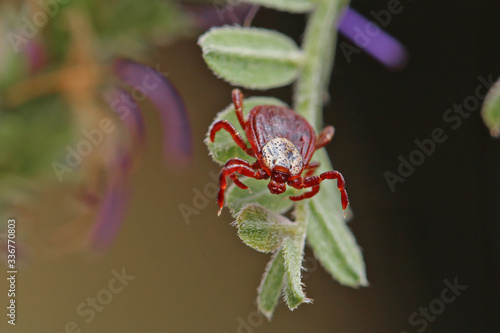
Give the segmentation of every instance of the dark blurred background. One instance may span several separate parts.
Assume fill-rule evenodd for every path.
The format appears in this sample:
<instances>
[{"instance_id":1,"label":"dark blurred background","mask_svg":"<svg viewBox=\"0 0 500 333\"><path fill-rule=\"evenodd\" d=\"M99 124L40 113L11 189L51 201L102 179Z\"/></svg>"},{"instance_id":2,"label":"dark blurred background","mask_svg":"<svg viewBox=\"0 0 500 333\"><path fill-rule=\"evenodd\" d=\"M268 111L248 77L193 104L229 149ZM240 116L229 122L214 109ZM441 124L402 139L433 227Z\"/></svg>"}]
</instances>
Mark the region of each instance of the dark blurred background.
<instances>
[{"instance_id":1,"label":"dark blurred background","mask_svg":"<svg viewBox=\"0 0 500 333\"><path fill-rule=\"evenodd\" d=\"M384 28L407 47L409 54L408 66L399 71L388 70L365 53L353 54L349 63L338 48L330 90L330 103L325 107L324 120L337 128L334 140L327 147L336 169L342 172L346 180L354 214L349 224L363 250L370 287L357 290L340 286L315 261L310 250L306 249L306 292L315 302L291 312L281 303L270 323L256 313L256 290L269 256L251 250L239 241L227 210L217 219L214 198L186 223L179 211L179 204L193 205L194 189L202 190L214 182L208 173L219 171L219 166L212 162L202 141L215 113L229 104L231 87L215 77L205 66L195 38L184 40L159 50L157 60L184 97L192 119L195 150L192 165L181 173L165 168L160 155L160 131L156 114L145 112L148 148L134 178L133 198L123 227L110 252L97 260L79 254L56 260L32 260L18 271L18 324L14 328L5 324L5 316L0 326L8 332L64 332L68 322L74 321L83 332L375 332L500 332L497 313L500 309L499 271L500 201L500 142L491 137L476 110L455 129L442 118L446 111L475 93L479 76L497 78L500 74L500 4L496 1L443 1L431 2L400 0L404 9ZM397 173L400 154L406 159L417 147L413 141L428 139L435 128L442 128L448 138L402 183L397 183L393 193L383 176L386 171ZM89 324L76 312L78 305L107 287L113 270L122 270L135 277ZM261 10L252 24L281 30L300 41L305 21L304 16ZM352 7L370 18L370 11L386 9L389 1L352 1ZM467 286L451 303L440 303L446 280ZM291 103L292 87L262 92L245 91L246 95L271 95ZM42 208L56 216L60 204L55 193ZM418 312L430 306L440 313L424 321Z\"/></svg>"}]
</instances>

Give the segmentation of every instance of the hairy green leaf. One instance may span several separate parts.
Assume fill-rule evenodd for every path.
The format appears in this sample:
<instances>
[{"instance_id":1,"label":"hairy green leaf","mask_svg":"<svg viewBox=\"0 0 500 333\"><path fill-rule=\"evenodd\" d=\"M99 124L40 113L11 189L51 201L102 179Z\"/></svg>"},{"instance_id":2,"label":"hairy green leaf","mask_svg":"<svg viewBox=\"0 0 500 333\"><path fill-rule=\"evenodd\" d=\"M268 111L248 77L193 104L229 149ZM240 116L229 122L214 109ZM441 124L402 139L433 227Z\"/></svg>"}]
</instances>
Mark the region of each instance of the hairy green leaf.
<instances>
[{"instance_id":1,"label":"hairy green leaf","mask_svg":"<svg viewBox=\"0 0 500 333\"><path fill-rule=\"evenodd\" d=\"M264 29L256 28L232 27L227 26L220 28L213 28L199 38L198 42L202 49L205 61L215 74L232 84L251 89L266 89L283 86L292 83L298 76L303 59L303 54L292 39L278 32Z\"/></svg>"},{"instance_id":2,"label":"hairy green leaf","mask_svg":"<svg viewBox=\"0 0 500 333\"><path fill-rule=\"evenodd\" d=\"M491 135L496 137L500 136L500 80L495 83L495 84L490 90L487 95L483 104L481 112L484 121L486 125L490 130Z\"/></svg>"},{"instance_id":3,"label":"hairy green leaf","mask_svg":"<svg viewBox=\"0 0 500 333\"><path fill-rule=\"evenodd\" d=\"M258 5L260 5L271 8L295 13L304 13L309 11L314 7L314 2L310 0L244 0L244 2L251 3Z\"/></svg>"},{"instance_id":4,"label":"hairy green leaf","mask_svg":"<svg viewBox=\"0 0 500 333\"><path fill-rule=\"evenodd\" d=\"M293 237L296 230L296 225L281 215L267 209L258 204L248 204L241 209L234 224L238 227L238 235L243 242L254 249L258 251L266 253L274 251L281 246L285 237Z\"/></svg>"},{"instance_id":5,"label":"hairy green leaf","mask_svg":"<svg viewBox=\"0 0 500 333\"><path fill-rule=\"evenodd\" d=\"M206 136L205 142L214 161L222 165L227 162L228 159L237 157L253 163L254 158L245 153L234 141L229 133L224 130L220 130L215 136L214 142L210 142L210 129ZM246 143L250 147L244 131L238 121L235 111L234 105L232 103L222 111L219 112L214 120L214 123L221 120L226 120L232 124L241 135ZM243 113L246 118L250 111L250 110L259 105L271 105L286 106L286 104L278 99L269 97L252 97L244 100L244 108Z\"/></svg>"},{"instance_id":6,"label":"hairy green leaf","mask_svg":"<svg viewBox=\"0 0 500 333\"><path fill-rule=\"evenodd\" d=\"M259 311L265 315L270 320L278 303L279 298L282 289L285 270L284 265L283 250L278 250L273 255L266 267L266 269L262 277L261 283L258 289L257 304Z\"/></svg>"},{"instance_id":7,"label":"hairy green leaf","mask_svg":"<svg viewBox=\"0 0 500 333\"><path fill-rule=\"evenodd\" d=\"M294 240L290 238L286 238L283 243L283 253L285 270L284 281L284 286L283 288L285 300L290 310L294 310L296 308L302 303L312 303L311 299L306 298L302 288L301 275L302 259L303 257L301 251L296 244Z\"/></svg>"},{"instance_id":8,"label":"hairy green leaf","mask_svg":"<svg viewBox=\"0 0 500 333\"><path fill-rule=\"evenodd\" d=\"M318 194L309 200L312 214L307 227L307 242L312 248L316 257L330 274L342 284L354 287L368 285L363 258L360 249L357 244L353 235L344 221L339 190L338 191L336 181L328 180L321 183L321 188ZM315 153L315 158L319 160L322 165L319 172L328 170L332 170L326 151L323 149Z\"/></svg>"}]
</instances>

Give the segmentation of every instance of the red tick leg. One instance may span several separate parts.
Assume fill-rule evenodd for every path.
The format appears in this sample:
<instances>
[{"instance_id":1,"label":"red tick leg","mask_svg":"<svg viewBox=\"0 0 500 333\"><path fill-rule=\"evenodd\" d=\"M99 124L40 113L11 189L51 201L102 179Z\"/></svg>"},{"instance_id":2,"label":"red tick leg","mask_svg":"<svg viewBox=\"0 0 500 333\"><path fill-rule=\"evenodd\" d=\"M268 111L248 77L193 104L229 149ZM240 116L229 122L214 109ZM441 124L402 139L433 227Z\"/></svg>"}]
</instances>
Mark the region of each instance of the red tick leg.
<instances>
[{"instance_id":1,"label":"red tick leg","mask_svg":"<svg viewBox=\"0 0 500 333\"><path fill-rule=\"evenodd\" d=\"M250 156L255 157L253 150L249 148L232 124L225 120L220 120L212 125L210 132L210 140L213 142L215 138L215 134L222 129L226 130L232 137L236 144Z\"/></svg>"},{"instance_id":2,"label":"red tick leg","mask_svg":"<svg viewBox=\"0 0 500 333\"><path fill-rule=\"evenodd\" d=\"M294 196L289 196L290 200L294 201L298 201L312 197L319 192L320 186L318 185L312 187L311 191L304 193L300 195Z\"/></svg>"},{"instance_id":3,"label":"red tick leg","mask_svg":"<svg viewBox=\"0 0 500 333\"><path fill-rule=\"evenodd\" d=\"M245 130L246 126L246 123L244 119L243 112L243 101L244 97L242 93L239 89L234 89L232 92L232 99L235 109L236 114L238 118L238 120L242 128Z\"/></svg>"},{"instance_id":4,"label":"red tick leg","mask_svg":"<svg viewBox=\"0 0 500 333\"><path fill-rule=\"evenodd\" d=\"M234 174L230 175L230 177L237 186L244 190L248 189L251 194L253 192L244 184L238 179L236 174ZM258 170L261 169L260 165L257 161L250 165L247 161L242 160L238 158L230 159L232 160L237 160L242 161L247 165L254 170ZM226 164L227 166L227 161Z\"/></svg>"},{"instance_id":5,"label":"red tick leg","mask_svg":"<svg viewBox=\"0 0 500 333\"><path fill-rule=\"evenodd\" d=\"M234 183L236 185L240 188L244 190L250 189L238 179L236 174L231 174L229 177ZM250 192L251 194L251 191Z\"/></svg>"},{"instance_id":6,"label":"red tick leg","mask_svg":"<svg viewBox=\"0 0 500 333\"><path fill-rule=\"evenodd\" d=\"M251 164L248 162L244 160L237 158L232 158L225 163L224 168L228 167L232 165L245 165L249 167L253 168ZM237 177L237 175L233 173L229 175L230 179L239 187L244 190L248 189L248 186L247 186L240 181Z\"/></svg>"},{"instance_id":7,"label":"red tick leg","mask_svg":"<svg viewBox=\"0 0 500 333\"><path fill-rule=\"evenodd\" d=\"M238 179L236 174L234 174L230 175L230 177L237 186L244 190L248 189L251 194L252 192L249 188ZM261 167L259 163L257 161L251 164L248 164L250 163L246 161L238 158L234 158L230 160L236 160L243 161L244 164L257 171L257 170L261 169ZM229 164L227 163L227 161L225 165ZM234 164L236 163L232 163L231 165ZM229 159L228 163L230 161Z\"/></svg>"},{"instance_id":8,"label":"red tick leg","mask_svg":"<svg viewBox=\"0 0 500 333\"><path fill-rule=\"evenodd\" d=\"M294 201L297 201L314 196L319 190L319 185L323 180L328 179L337 179L337 186L341 194L341 199L343 211L345 215L345 210L349 203L348 197L345 188L345 182L342 174L337 171L329 171L321 174L322 175L303 178L299 178L295 180L290 182L289 185L295 188L300 189L306 188L313 187L311 191L297 196L291 196L290 199ZM317 189L314 188L317 187Z\"/></svg>"},{"instance_id":9,"label":"red tick leg","mask_svg":"<svg viewBox=\"0 0 500 333\"><path fill-rule=\"evenodd\" d=\"M334 130L333 126L326 126L320 133L316 142L315 148L316 150L322 148L332 140L334 134Z\"/></svg>"},{"instance_id":10,"label":"red tick leg","mask_svg":"<svg viewBox=\"0 0 500 333\"><path fill-rule=\"evenodd\" d=\"M220 215L223 207L224 201L224 194L227 187L227 181L226 177L230 176L237 172L241 175L246 176L257 179L265 179L269 177L262 169L257 170L253 170L250 166L246 165L248 162L241 164L234 163L229 165L222 168L219 180L219 184L218 201L219 208L218 215Z\"/></svg>"},{"instance_id":11,"label":"red tick leg","mask_svg":"<svg viewBox=\"0 0 500 333\"><path fill-rule=\"evenodd\" d=\"M320 165L320 163L318 162L312 162L305 168L307 171L304 177L307 177L312 176L315 171Z\"/></svg>"}]
</instances>

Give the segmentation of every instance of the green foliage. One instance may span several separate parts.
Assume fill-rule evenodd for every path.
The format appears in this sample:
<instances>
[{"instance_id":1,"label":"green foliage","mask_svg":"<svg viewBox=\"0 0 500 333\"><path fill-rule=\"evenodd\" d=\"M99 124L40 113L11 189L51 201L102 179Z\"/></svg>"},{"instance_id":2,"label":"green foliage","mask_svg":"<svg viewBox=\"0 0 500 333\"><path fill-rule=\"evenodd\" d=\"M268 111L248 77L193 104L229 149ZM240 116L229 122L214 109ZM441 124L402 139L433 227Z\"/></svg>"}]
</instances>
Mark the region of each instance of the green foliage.
<instances>
[{"instance_id":1,"label":"green foliage","mask_svg":"<svg viewBox=\"0 0 500 333\"><path fill-rule=\"evenodd\" d=\"M302 13L310 11L314 5L314 1L310 0L245 0L245 2L251 3L264 6L275 9L291 12Z\"/></svg>"},{"instance_id":2,"label":"green foliage","mask_svg":"<svg viewBox=\"0 0 500 333\"><path fill-rule=\"evenodd\" d=\"M285 237L293 237L297 228L296 224L293 223L281 215L263 207L257 204L247 204L238 214L235 224L238 228L238 236L249 246L258 251L266 253L275 251L282 245Z\"/></svg>"},{"instance_id":3,"label":"green foliage","mask_svg":"<svg viewBox=\"0 0 500 333\"><path fill-rule=\"evenodd\" d=\"M0 58L4 60L0 62L0 90L4 89L24 75L26 71L26 63L25 59L14 53L12 47L7 43L5 38L5 43L0 42Z\"/></svg>"},{"instance_id":4,"label":"green foliage","mask_svg":"<svg viewBox=\"0 0 500 333\"><path fill-rule=\"evenodd\" d=\"M270 320L277 305L283 286L283 282L285 271L283 252L281 249L274 253L270 261L267 265L259 287L258 289L257 304L259 311L265 315Z\"/></svg>"},{"instance_id":5,"label":"green foliage","mask_svg":"<svg viewBox=\"0 0 500 333\"><path fill-rule=\"evenodd\" d=\"M290 221L286 218L257 204L248 204L240 211L234 224L238 227L238 235L247 245L262 253L275 252L267 267L258 291L258 307L270 319L277 303L281 289L290 309L294 309L302 303L311 301L305 297L302 289L301 276L302 250L298 224Z\"/></svg>"},{"instance_id":6,"label":"green foliage","mask_svg":"<svg viewBox=\"0 0 500 333\"><path fill-rule=\"evenodd\" d=\"M340 201L340 195L335 181L326 181L321 184L321 191L309 201L311 209L311 218L307 226L307 242L312 248L316 257L329 273L336 279L343 284L355 287L367 285L365 268L361 252L355 241L355 239L345 222ZM329 161L326 151L323 149L315 153L315 158L322 164L318 172L320 172L333 169Z\"/></svg>"},{"instance_id":7,"label":"green foliage","mask_svg":"<svg viewBox=\"0 0 500 333\"><path fill-rule=\"evenodd\" d=\"M484 121L486 125L490 130L491 135L496 137L500 136L500 80L495 83L495 84L490 90L487 95L483 104L481 112Z\"/></svg>"},{"instance_id":8,"label":"green foliage","mask_svg":"<svg viewBox=\"0 0 500 333\"><path fill-rule=\"evenodd\" d=\"M288 306L292 311L302 303L309 303L313 301L306 298L302 289L301 276L301 271L303 254L292 238L286 238L283 243L283 253L285 269L284 282L284 295Z\"/></svg>"},{"instance_id":9,"label":"green foliage","mask_svg":"<svg viewBox=\"0 0 500 333\"><path fill-rule=\"evenodd\" d=\"M335 181L326 181L321 184L321 191L309 201L311 209L311 218L307 225L307 242L314 251L315 256L330 274L342 284L354 287L367 285L365 267L361 252L357 245L354 237L345 222L342 216L343 212L340 203L340 195ZM332 168L324 149L315 153L322 165L319 172Z\"/></svg>"},{"instance_id":10,"label":"green foliage","mask_svg":"<svg viewBox=\"0 0 500 333\"><path fill-rule=\"evenodd\" d=\"M317 8L312 12L306 29L303 46L305 57L304 65L299 80L296 82L294 98L294 107L296 111L307 119L317 131L322 120L321 113L324 97L327 93L331 70L333 65L334 54L336 42L336 32L331 28L336 25L337 13L341 12L348 2L344 0L322 0L317 2Z\"/></svg>"},{"instance_id":11,"label":"green foliage","mask_svg":"<svg viewBox=\"0 0 500 333\"><path fill-rule=\"evenodd\" d=\"M249 246L261 252L273 252L272 258L267 266L258 290L257 304L260 311L270 320L278 302L280 291L291 311L302 303L312 302L304 294L301 278L301 265L306 241L312 248L316 257L330 274L342 284L354 287L367 286L365 267L361 252L343 217L340 194L335 180L324 181L318 194L310 199L294 203L286 197L299 193L290 187L285 194L277 196L270 194L265 181L241 177L241 181L250 187L251 193L232 184L226 191L225 201L235 218L239 237ZM260 4L273 8L297 12L312 10L307 27L302 50L298 49L293 42L281 34L262 29L229 27L213 29L201 37L199 41L207 65L218 75L233 84L262 89L280 86L297 79L294 101L295 111L303 115L317 130L320 124L323 99L328 84L334 54L335 34L333 30L338 13L347 5L346 1L315 0L313 7L312 1L286 0L250 0L251 3ZM214 160L221 165L231 158L237 157L252 162L244 151L237 146L229 134L222 131L216 135L215 142L205 141ZM246 137L238 121L232 105L217 115L215 121L224 119L232 123L246 142ZM284 105L280 100L259 97L245 100L245 116L254 106L267 104ZM312 160L322 163L317 173L333 169L325 149L315 152ZM294 223L280 215L287 211L294 206Z\"/></svg>"},{"instance_id":12,"label":"green foliage","mask_svg":"<svg viewBox=\"0 0 500 333\"><path fill-rule=\"evenodd\" d=\"M312 206L312 219L308 222L307 237L307 242L313 249L316 257L330 274L342 284L354 287L367 285L365 273L365 268L361 254L352 234L344 223L328 215L320 215L326 212L321 208Z\"/></svg>"},{"instance_id":13,"label":"green foliage","mask_svg":"<svg viewBox=\"0 0 500 333\"><path fill-rule=\"evenodd\" d=\"M180 6L172 1L145 0L139 6L135 0L113 0L109 1L85 0L88 6L93 6L93 22L102 42L100 46L102 51L107 51L112 54L117 50L121 50L122 55L131 56L135 55L149 47L148 43L164 44L174 36L185 34L190 29L187 15L182 12ZM128 53L123 55L124 50Z\"/></svg>"},{"instance_id":14,"label":"green foliage","mask_svg":"<svg viewBox=\"0 0 500 333\"><path fill-rule=\"evenodd\" d=\"M252 89L265 89L283 86L291 83L297 78L303 58L303 53L290 38L278 32L264 29L225 26L221 28L214 28L201 36L198 42L202 49L204 59L214 73L232 84Z\"/></svg>"},{"instance_id":15,"label":"green foliage","mask_svg":"<svg viewBox=\"0 0 500 333\"><path fill-rule=\"evenodd\" d=\"M15 52L14 48L13 48L9 39L11 31L16 25L16 19L18 16L15 10L9 6L0 4L0 33L3 37L0 41L0 92L6 88L11 84L19 80L24 75L27 73L26 59Z\"/></svg>"},{"instance_id":16,"label":"green foliage","mask_svg":"<svg viewBox=\"0 0 500 333\"><path fill-rule=\"evenodd\" d=\"M64 150L65 145L71 143L73 138L70 114L66 112L65 105L53 95L25 104L14 112L0 112L0 152L0 176L14 175L29 177L44 173L54 175L51 166L52 161L60 158L59 154ZM35 107L39 112L33 110Z\"/></svg>"}]
</instances>

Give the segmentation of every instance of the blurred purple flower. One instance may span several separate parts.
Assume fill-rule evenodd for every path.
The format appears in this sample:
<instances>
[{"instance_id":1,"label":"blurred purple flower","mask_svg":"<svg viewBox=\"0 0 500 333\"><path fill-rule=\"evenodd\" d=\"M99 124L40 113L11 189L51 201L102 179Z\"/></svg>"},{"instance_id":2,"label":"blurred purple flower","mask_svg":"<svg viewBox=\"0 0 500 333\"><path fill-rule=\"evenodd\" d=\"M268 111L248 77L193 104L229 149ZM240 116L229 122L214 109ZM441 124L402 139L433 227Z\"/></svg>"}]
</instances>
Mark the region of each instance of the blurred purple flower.
<instances>
[{"instance_id":1,"label":"blurred purple flower","mask_svg":"<svg viewBox=\"0 0 500 333\"><path fill-rule=\"evenodd\" d=\"M125 212L130 200L131 195L130 182L130 175L133 163L133 153L125 151L120 154L118 160L112 163L108 167L108 172L109 176L108 183L104 197L101 202L98 214L89 233L89 244L92 249L102 252L108 250L115 238L123 222L125 216ZM131 136L133 146L139 148L143 145L145 138L145 131L143 117L137 104L127 92L120 88L113 87L104 93L104 98L114 111L124 123L125 127Z\"/></svg>"},{"instance_id":2,"label":"blurred purple flower","mask_svg":"<svg viewBox=\"0 0 500 333\"><path fill-rule=\"evenodd\" d=\"M128 93L121 88L113 87L104 93L104 98L121 120L123 121L126 128L131 135L133 141L140 146L142 146L145 140L145 131L144 122L141 111L138 105Z\"/></svg>"},{"instance_id":3,"label":"blurred purple flower","mask_svg":"<svg viewBox=\"0 0 500 333\"><path fill-rule=\"evenodd\" d=\"M393 37L386 33L376 24L372 22L351 8L347 8L343 18L340 23L338 29L342 34L354 43L360 48L386 66L392 69L399 69L405 66L408 58L407 52L404 46ZM363 42L359 39L363 37Z\"/></svg>"},{"instance_id":4,"label":"blurred purple flower","mask_svg":"<svg viewBox=\"0 0 500 333\"><path fill-rule=\"evenodd\" d=\"M169 80L156 71L149 67L128 59L123 59L119 58L114 61L113 70L114 74L132 88L132 96L136 91L148 98L156 108L161 118L163 133L164 155L167 162L172 165L181 165L187 163L190 159L192 155L192 142L191 131L188 114L183 101L175 88Z\"/></svg>"},{"instance_id":5,"label":"blurred purple flower","mask_svg":"<svg viewBox=\"0 0 500 333\"><path fill-rule=\"evenodd\" d=\"M149 67L131 60L118 58L114 61L113 72L122 82L131 87L132 94L138 98L149 98L159 113L161 118L163 133L164 154L167 162L172 165L177 165L188 162L192 155L192 142L190 125L187 111L181 98L173 85L158 72ZM118 159L110 163L107 167L109 178L104 197L101 202L97 216L88 236L88 241L91 248L102 252L109 249L125 217L125 212L131 198L130 177L134 161L134 154L129 150L118 147L121 152ZM145 131L143 118L139 106L128 92L120 88L113 87L104 93L104 99L124 123L125 127L131 135L133 146L141 146L145 138Z\"/></svg>"},{"instance_id":6,"label":"blurred purple flower","mask_svg":"<svg viewBox=\"0 0 500 333\"><path fill-rule=\"evenodd\" d=\"M121 158L117 161L115 165L110 165L110 176L108 185L99 209L99 212L89 233L89 244L92 249L103 252L109 249L115 238L124 220L126 209L129 203L131 195L129 175L132 163L132 156L128 153L122 153Z\"/></svg>"},{"instance_id":7,"label":"blurred purple flower","mask_svg":"<svg viewBox=\"0 0 500 333\"><path fill-rule=\"evenodd\" d=\"M46 51L45 46L42 42L31 38L23 48L22 51L25 55L28 67L28 71L31 75L35 73L42 68L47 64L47 55Z\"/></svg>"}]
</instances>

